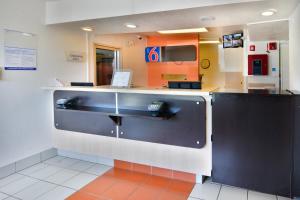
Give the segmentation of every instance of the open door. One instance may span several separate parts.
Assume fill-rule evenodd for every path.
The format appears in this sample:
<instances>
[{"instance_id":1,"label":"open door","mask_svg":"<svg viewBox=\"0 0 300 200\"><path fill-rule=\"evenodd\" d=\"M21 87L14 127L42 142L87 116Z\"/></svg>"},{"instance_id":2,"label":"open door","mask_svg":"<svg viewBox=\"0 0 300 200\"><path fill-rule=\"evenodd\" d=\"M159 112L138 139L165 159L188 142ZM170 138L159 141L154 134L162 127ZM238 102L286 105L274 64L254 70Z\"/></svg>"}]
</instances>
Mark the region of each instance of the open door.
<instances>
[{"instance_id":1,"label":"open door","mask_svg":"<svg viewBox=\"0 0 300 200\"><path fill-rule=\"evenodd\" d=\"M95 80L97 86L104 85L110 85L112 80L113 72L117 69L119 69L119 56L120 52L119 49L115 48L97 45L95 45L95 77L96 82Z\"/></svg>"}]
</instances>

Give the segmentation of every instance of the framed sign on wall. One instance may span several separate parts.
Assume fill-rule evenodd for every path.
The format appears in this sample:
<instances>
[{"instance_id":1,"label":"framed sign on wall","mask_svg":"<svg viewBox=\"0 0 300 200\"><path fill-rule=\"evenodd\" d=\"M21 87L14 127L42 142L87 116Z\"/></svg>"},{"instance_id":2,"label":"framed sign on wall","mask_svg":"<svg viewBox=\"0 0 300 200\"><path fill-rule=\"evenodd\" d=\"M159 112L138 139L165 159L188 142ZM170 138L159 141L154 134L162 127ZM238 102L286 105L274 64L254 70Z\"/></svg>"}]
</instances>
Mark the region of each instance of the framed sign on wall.
<instances>
[{"instance_id":1,"label":"framed sign on wall","mask_svg":"<svg viewBox=\"0 0 300 200\"><path fill-rule=\"evenodd\" d=\"M4 33L4 69L7 70L36 70L37 68L37 37L35 34L12 30L5 30Z\"/></svg>"}]
</instances>

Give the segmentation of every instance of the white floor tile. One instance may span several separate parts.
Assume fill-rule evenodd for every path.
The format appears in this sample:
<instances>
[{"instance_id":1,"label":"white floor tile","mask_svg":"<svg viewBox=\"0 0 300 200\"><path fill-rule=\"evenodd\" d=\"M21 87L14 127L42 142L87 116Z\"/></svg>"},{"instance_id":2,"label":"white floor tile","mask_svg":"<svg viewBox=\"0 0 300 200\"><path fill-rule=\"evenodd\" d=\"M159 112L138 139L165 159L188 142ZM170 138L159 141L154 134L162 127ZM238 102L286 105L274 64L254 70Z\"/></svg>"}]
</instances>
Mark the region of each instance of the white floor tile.
<instances>
[{"instance_id":1,"label":"white floor tile","mask_svg":"<svg viewBox=\"0 0 300 200\"><path fill-rule=\"evenodd\" d=\"M66 169L64 169L52 175L45 179L46 181L60 185L73 177L78 174L80 173L77 171Z\"/></svg>"},{"instance_id":2,"label":"white floor tile","mask_svg":"<svg viewBox=\"0 0 300 200\"><path fill-rule=\"evenodd\" d=\"M250 191L248 193L248 200L277 200L277 197L276 196L262 193L258 192Z\"/></svg>"},{"instance_id":3,"label":"white floor tile","mask_svg":"<svg viewBox=\"0 0 300 200\"><path fill-rule=\"evenodd\" d=\"M222 186L221 189L218 199L219 200L247 200L247 191L246 189L242 189L228 186Z\"/></svg>"},{"instance_id":4,"label":"white floor tile","mask_svg":"<svg viewBox=\"0 0 300 200\"><path fill-rule=\"evenodd\" d=\"M53 165L58 167L67 168L73 165L78 162L79 162L79 160L70 158L62 157L59 156L58 158L56 157L50 159L44 162L47 164ZM60 159L63 158L65 159Z\"/></svg>"},{"instance_id":5,"label":"white floor tile","mask_svg":"<svg viewBox=\"0 0 300 200\"><path fill-rule=\"evenodd\" d=\"M19 199L11 197L9 197L5 199L3 200L19 200Z\"/></svg>"},{"instance_id":6,"label":"white floor tile","mask_svg":"<svg viewBox=\"0 0 300 200\"><path fill-rule=\"evenodd\" d=\"M199 200L201 199L190 197L186 200Z\"/></svg>"},{"instance_id":7,"label":"white floor tile","mask_svg":"<svg viewBox=\"0 0 300 200\"><path fill-rule=\"evenodd\" d=\"M193 190L190 195L190 197L207 200L216 200L218 196L221 186L222 185L210 183L205 183L203 184L196 184Z\"/></svg>"},{"instance_id":8,"label":"white floor tile","mask_svg":"<svg viewBox=\"0 0 300 200\"><path fill-rule=\"evenodd\" d=\"M44 162L44 163L49 164L55 165L57 163L66 158L67 157L60 156L56 156L54 157L53 157L45 161Z\"/></svg>"},{"instance_id":9,"label":"white floor tile","mask_svg":"<svg viewBox=\"0 0 300 200\"><path fill-rule=\"evenodd\" d=\"M57 187L53 190L52 190L37 198L36 200L63 200L65 199L75 192L76 191L71 189L64 187L59 186Z\"/></svg>"},{"instance_id":10,"label":"white floor tile","mask_svg":"<svg viewBox=\"0 0 300 200\"><path fill-rule=\"evenodd\" d=\"M2 200L8 197L8 195L1 193L0 194L0 200Z\"/></svg>"},{"instance_id":11,"label":"white floor tile","mask_svg":"<svg viewBox=\"0 0 300 200\"><path fill-rule=\"evenodd\" d=\"M15 197L19 198L23 200L32 200L45 193L55 188L56 186L56 185L48 183L43 181L40 181L36 183L13 195Z\"/></svg>"},{"instance_id":12,"label":"white floor tile","mask_svg":"<svg viewBox=\"0 0 300 200\"><path fill-rule=\"evenodd\" d=\"M291 200L291 198L289 198L278 196L278 198L277 196L278 200Z\"/></svg>"},{"instance_id":13,"label":"white floor tile","mask_svg":"<svg viewBox=\"0 0 300 200\"><path fill-rule=\"evenodd\" d=\"M58 172L59 171L63 170L63 168L61 168L54 166L50 166L50 165L46 167L31 174L29 176L39 179L44 180L50 176Z\"/></svg>"},{"instance_id":14,"label":"white floor tile","mask_svg":"<svg viewBox=\"0 0 300 200\"><path fill-rule=\"evenodd\" d=\"M0 188L19 179L23 178L25 176L18 174L15 174L11 175L5 178L1 179L0 180Z\"/></svg>"},{"instance_id":15,"label":"white floor tile","mask_svg":"<svg viewBox=\"0 0 300 200\"><path fill-rule=\"evenodd\" d=\"M68 169L70 169L78 171L85 171L90 168L94 165L96 164L94 163L93 163L85 161L80 161L78 162L73 165L68 167Z\"/></svg>"},{"instance_id":16,"label":"white floor tile","mask_svg":"<svg viewBox=\"0 0 300 200\"><path fill-rule=\"evenodd\" d=\"M91 168L90 168L85 171L87 173L93 174L99 176L103 174L112 168L113 167L109 166L98 164L93 165Z\"/></svg>"},{"instance_id":17,"label":"white floor tile","mask_svg":"<svg viewBox=\"0 0 300 200\"><path fill-rule=\"evenodd\" d=\"M0 191L7 194L12 195L18 192L19 192L24 189L37 182L38 182L38 180L31 178L27 177L23 177L23 178L17 180L5 186L0 188Z\"/></svg>"},{"instance_id":18,"label":"white floor tile","mask_svg":"<svg viewBox=\"0 0 300 200\"><path fill-rule=\"evenodd\" d=\"M19 173L25 175L30 175L35 172L44 168L48 166L49 165L42 163L38 163L40 164L37 164L21 171L17 173Z\"/></svg>"},{"instance_id":19,"label":"white floor tile","mask_svg":"<svg viewBox=\"0 0 300 200\"><path fill-rule=\"evenodd\" d=\"M62 185L67 187L72 188L76 190L78 190L89 183L90 182L97 178L97 176L95 175L84 173L79 173L81 174L77 175L64 183Z\"/></svg>"}]
</instances>

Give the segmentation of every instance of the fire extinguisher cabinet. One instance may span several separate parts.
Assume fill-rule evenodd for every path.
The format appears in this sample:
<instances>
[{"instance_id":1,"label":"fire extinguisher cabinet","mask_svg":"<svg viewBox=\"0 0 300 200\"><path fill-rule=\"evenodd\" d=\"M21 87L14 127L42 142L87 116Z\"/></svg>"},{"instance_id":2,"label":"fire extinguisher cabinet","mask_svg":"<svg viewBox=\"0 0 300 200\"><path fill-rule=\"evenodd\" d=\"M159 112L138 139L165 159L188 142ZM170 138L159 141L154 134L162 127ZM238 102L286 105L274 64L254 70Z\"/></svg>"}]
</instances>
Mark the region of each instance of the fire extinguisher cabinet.
<instances>
[{"instance_id":1,"label":"fire extinguisher cabinet","mask_svg":"<svg viewBox=\"0 0 300 200\"><path fill-rule=\"evenodd\" d=\"M268 54L257 54L255 55L248 55L248 75L268 75Z\"/></svg>"}]
</instances>

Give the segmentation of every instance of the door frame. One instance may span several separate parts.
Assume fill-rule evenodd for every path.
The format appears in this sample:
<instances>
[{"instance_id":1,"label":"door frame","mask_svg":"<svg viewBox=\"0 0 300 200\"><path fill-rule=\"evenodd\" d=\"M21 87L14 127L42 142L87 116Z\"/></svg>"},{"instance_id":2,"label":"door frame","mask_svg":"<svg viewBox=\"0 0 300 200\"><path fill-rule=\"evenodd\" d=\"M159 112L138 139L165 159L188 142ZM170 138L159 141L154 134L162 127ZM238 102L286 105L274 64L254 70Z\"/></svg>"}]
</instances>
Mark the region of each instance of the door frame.
<instances>
[{"instance_id":1,"label":"door frame","mask_svg":"<svg viewBox=\"0 0 300 200\"><path fill-rule=\"evenodd\" d=\"M94 85L97 86L98 86L97 81L97 64L96 60L97 56L97 49L100 49L111 50L115 52L115 56L117 59L115 61L115 65L113 70L120 69L121 67L121 48L117 47L110 46L96 43L94 43L94 46L93 51L94 49L93 57L94 69L93 67L94 73Z\"/></svg>"}]
</instances>

